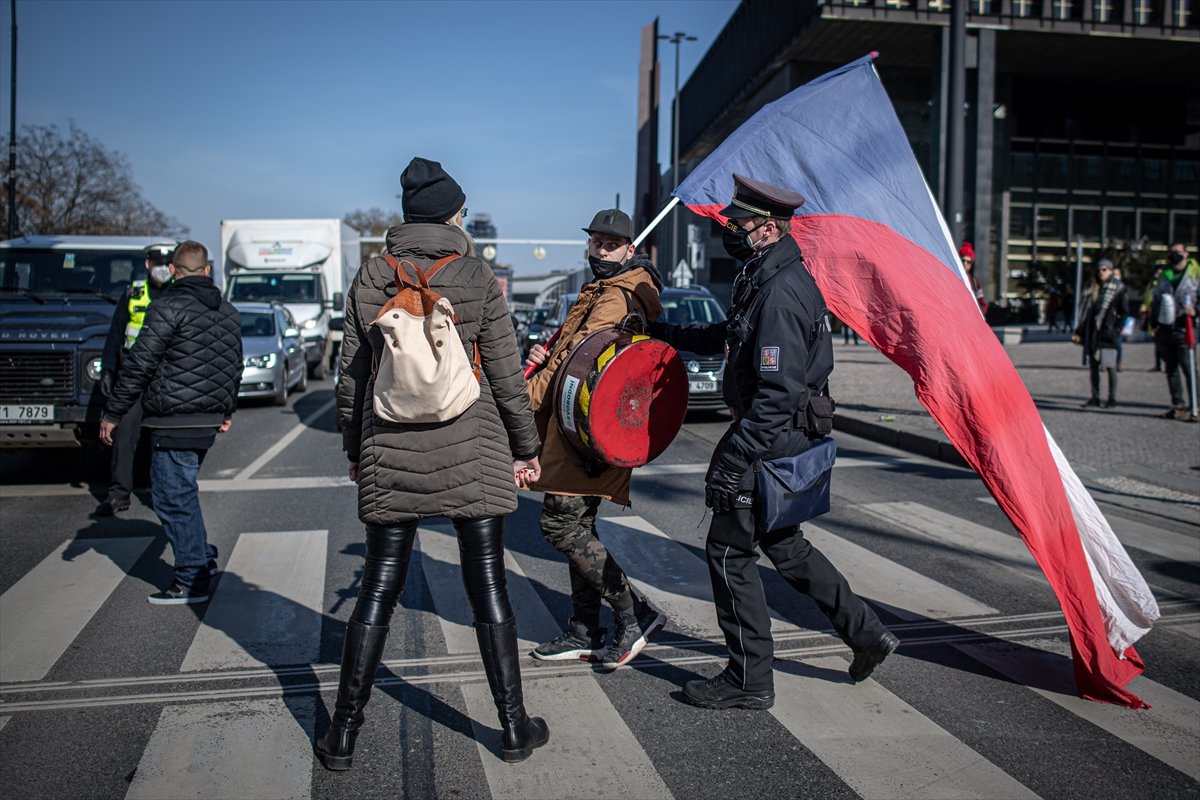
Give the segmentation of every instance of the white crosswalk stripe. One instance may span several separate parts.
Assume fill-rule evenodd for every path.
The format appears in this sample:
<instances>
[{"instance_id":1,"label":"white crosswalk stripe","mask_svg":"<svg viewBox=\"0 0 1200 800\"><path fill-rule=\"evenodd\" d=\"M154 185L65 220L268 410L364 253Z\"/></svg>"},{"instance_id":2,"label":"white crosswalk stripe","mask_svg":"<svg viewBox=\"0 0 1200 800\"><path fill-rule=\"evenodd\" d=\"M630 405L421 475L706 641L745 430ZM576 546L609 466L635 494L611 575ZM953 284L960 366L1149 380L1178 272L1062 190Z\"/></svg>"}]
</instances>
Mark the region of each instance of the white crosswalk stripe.
<instances>
[{"instance_id":1,"label":"white crosswalk stripe","mask_svg":"<svg viewBox=\"0 0 1200 800\"><path fill-rule=\"evenodd\" d=\"M322 600L327 544L327 530L241 534L225 568L181 668L185 672L259 665L312 663L318 657L322 619Z\"/></svg>"},{"instance_id":2,"label":"white crosswalk stripe","mask_svg":"<svg viewBox=\"0 0 1200 800\"><path fill-rule=\"evenodd\" d=\"M6 682L42 680L145 551L153 539L137 537L106 539L78 539L65 542L0 596L0 679Z\"/></svg>"}]
</instances>

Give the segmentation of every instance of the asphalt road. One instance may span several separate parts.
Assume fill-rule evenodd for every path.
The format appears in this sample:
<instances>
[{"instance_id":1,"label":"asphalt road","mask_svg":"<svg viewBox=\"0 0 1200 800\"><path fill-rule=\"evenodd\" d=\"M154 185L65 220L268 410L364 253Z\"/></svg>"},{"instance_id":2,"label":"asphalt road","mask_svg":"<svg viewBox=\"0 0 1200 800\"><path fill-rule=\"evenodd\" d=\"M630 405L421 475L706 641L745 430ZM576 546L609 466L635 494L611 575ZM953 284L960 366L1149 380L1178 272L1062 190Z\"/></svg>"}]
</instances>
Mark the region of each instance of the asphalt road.
<instances>
[{"instance_id":1,"label":"asphalt road","mask_svg":"<svg viewBox=\"0 0 1200 800\"><path fill-rule=\"evenodd\" d=\"M727 420L719 415L691 418L667 454L635 475L632 508L603 505L601 534L628 572L672 618L665 631L631 666L608 674L580 664L523 663L528 708L550 723L551 743L520 765L504 765L496 755L496 724L458 579L452 529L434 519L421 534L350 773L327 773L311 755L312 731L323 729L336 691L338 657L363 555L362 534L333 419L331 383L325 379L283 407L245 406L208 456L201 472L203 513L223 571L208 606L150 607L144 596L170 581L170 552L145 495L117 520L88 517L103 492L105 457L82 451L6 452L0 458L0 784L9 798L732 797L1193 797L1200 794L1200 536L1195 525L1132 509L1102 506L1162 604L1163 619L1137 647L1148 667L1134 687L1154 708L1137 712L1079 700L1073 693L1066 630L1055 599L1008 523L972 472L842 435L832 511L805 529L902 639L902 648L865 683L853 686L845 674L850 654L809 599L789 588L764 559L760 568L776 621L776 707L768 712L698 710L680 702L679 687L688 679L717 673L723 659L704 562L703 467ZM538 642L570 613L566 563L538 534L540 496L524 492L507 528L509 583L523 639Z\"/></svg>"}]
</instances>

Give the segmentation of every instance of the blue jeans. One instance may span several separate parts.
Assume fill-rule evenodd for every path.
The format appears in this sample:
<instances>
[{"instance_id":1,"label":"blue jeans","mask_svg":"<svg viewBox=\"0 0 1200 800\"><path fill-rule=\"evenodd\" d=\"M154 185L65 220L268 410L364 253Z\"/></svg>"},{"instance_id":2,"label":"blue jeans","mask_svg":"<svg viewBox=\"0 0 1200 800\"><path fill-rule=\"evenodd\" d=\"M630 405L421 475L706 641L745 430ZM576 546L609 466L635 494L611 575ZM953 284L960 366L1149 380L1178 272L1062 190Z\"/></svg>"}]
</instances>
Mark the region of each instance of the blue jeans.
<instances>
[{"instance_id":1,"label":"blue jeans","mask_svg":"<svg viewBox=\"0 0 1200 800\"><path fill-rule=\"evenodd\" d=\"M175 450L154 448L151 462L152 496L154 509L173 548L175 563L175 579L182 585L195 592L207 591L209 582L207 562L215 556L215 549L209 544L199 502L197 475L206 451L200 450Z\"/></svg>"}]
</instances>

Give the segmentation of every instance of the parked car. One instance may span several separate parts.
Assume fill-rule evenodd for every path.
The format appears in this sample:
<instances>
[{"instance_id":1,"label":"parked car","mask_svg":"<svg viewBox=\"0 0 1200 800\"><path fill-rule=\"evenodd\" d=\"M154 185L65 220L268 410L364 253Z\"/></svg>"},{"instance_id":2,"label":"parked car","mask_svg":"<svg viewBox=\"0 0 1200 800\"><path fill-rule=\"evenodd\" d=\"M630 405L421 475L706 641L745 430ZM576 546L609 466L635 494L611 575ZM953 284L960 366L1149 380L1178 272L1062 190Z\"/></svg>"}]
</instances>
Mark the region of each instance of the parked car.
<instances>
[{"instance_id":1,"label":"parked car","mask_svg":"<svg viewBox=\"0 0 1200 800\"><path fill-rule=\"evenodd\" d=\"M530 312L522 327L518 340L521 346L521 353L523 360L534 344L543 343L554 332L552 328L549 333L543 335L547 318L552 310L552 306L542 306L534 309Z\"/></svg>"},{"instance_id":2,"label":"parked car","mask_svg":"<svg viewBox=\"0 0 1200 800\"><path fill-rule=\"evenodd\" d=\"M700 355L679 351L688 375L689 383L688 411L724 409L726 405L722 397L722 385L725 362L724 355ZM664 310L658 321L678 324L719 322L726 319L726 314L717 300L707 289L697 286L682 288L664 288L659 296Z\"/></svg>"},{"instance_id":3,"label":"parked car","mask_svg":"<svg viewBox=\"0 0 1200 800\"><path fill-rule=\"evenodd\" d=\"M300 331L290 311L279 302L259 303L244 302L234 304L241 316L241 324L244 366L238 398L269 398L277 405L286 405L288 391L293 388L301 392L306 391L308 375L304 346Z\"/></svg>"}]
</instances>

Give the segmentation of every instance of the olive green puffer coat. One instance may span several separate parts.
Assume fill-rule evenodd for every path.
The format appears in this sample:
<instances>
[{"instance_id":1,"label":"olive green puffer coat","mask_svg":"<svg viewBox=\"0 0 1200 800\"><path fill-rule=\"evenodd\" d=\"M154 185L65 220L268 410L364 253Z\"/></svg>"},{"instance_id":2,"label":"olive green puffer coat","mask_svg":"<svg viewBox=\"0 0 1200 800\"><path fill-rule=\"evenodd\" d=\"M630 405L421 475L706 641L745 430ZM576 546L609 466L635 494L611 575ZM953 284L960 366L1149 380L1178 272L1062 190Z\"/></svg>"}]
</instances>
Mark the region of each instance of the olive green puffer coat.
<instances>
[{"instance_id":1,"label":"olive green puffer coat","mask_svg":"<svg viewBox=\"0 0 1200 800\"><path fill-rule=\"evenodd\" d=\"M399 259L408 259L424 268L454 252L465 256L440 269L429 284L451 302L458 319L457 330L470 358L478 342L483 376L480 398L460 417L441 424L397 424L375 418L372 405L373 363L383 348L382 333L371 324L384 303L396 293L393 271L383 258L374 258L363 264L347 294L341 360L341 374L337 387L337 416L347 457L359 465L359 518L367 524L392 525L434 515L465 520L511 513L517 506L512 470L513 458L529 458L538 452L539 442L524 383L511 316L491 267L475 257L471 240L457 225L409 223L388 230L387 250Z\"/></svg>"}]
</instances>

